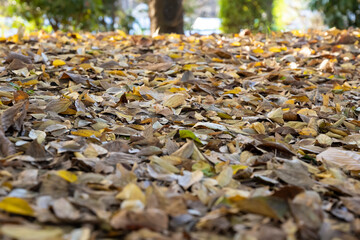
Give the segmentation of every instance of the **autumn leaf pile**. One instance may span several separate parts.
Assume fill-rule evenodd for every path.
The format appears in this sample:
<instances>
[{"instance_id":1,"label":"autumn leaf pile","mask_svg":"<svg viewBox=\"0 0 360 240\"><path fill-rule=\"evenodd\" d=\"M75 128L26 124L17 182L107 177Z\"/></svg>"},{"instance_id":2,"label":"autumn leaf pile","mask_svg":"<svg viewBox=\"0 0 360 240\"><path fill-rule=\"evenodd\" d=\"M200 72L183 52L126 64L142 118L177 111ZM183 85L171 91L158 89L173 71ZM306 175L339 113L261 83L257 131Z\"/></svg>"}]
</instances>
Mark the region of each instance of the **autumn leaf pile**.
<instances>
[{"instance_id":1,"label":"autumn leaf pile","mask_svg":"<svg viewBox=\"0 0 360 240\"><path fill-rule=\"evenodd\" d=\"M66 33L46 34L42 32L0 39L0 236L4 239L69 239L74 240L111 239L321 239L356 239L360 234L360 111L359 50L360 30L341 31L332 29L327 32L255 34L245 31L233 36L184 36L171 34L152 37L128 36L121 32L92 34Z\"/></svg>"}]
</instances>

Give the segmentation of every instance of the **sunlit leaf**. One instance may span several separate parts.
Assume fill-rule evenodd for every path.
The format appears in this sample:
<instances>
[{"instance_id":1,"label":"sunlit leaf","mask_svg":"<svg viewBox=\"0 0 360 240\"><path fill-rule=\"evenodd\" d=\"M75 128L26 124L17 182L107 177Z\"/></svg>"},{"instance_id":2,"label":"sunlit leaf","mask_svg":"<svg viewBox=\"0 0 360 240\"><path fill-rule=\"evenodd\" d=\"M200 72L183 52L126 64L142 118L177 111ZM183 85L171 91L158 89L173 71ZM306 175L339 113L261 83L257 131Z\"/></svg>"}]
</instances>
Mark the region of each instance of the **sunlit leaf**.
<instances>
[{"instance_id":1,"label":"sunlit leaf","mask_svg":"<svg viewBox=\"0 0 360 240\"><path fill-rule=\"evenodd\" d=\"M76 181L77 179L77 175L71 172L64 170L60 170L56 172L56 174L67 181L72 183Z\"/></svg>"},{"instance_id":2,"label":"sunlit leaf","mask_svg":"<svg viewBox=\"0 0 360 240\"><path fill-rule=\"evenodd\" d=\"M1 229L1 233L11 238L27 240L35 240L33 239L42 240L50 240L48 239L60 240L63 234L63 231L59 228L50 227L48 228L38 228L32 227L25 225L18 225L6 224L2 226L1 225L0 231Z\"/></svg>"},{"instance_id":3,"label":"sunlit leaf","mask_svg":"<svg viewBox=\"0 0 360 240\"><path fill-rule=\"evenodd\" d=\"M196 136L192 131L188 130L179 130L179 134L180 138L189 138L194 140L194 141L199 143L202 144L201 140L197 137Z\"/></svg>"},{"instance_id":4,"label":"sunlit leaf","mask_svg":"<svg viewBox=\"0 0 360 240\"><path fill-rule=\"evenodd\" d=\"M76 136L89 137L93 136L98 137L100 137L103 131L98 131L85 129L81 129L76 131L71 131L71 134Z\"/></svg>"},{"instance_id":5,"label":"sunlit leaf","mask_svg":"<svg viewBox=\"0 0 360 240\"><path fill-rule=\"evenodd\" d=\"M27 201L23 199L14 197L4 197L0 202L0 209L7 212L21 215L30 216L34 216L34 211Z\"/></svg>"},{"instance_id":6,"label":"sunlit leaf","mask_svg":"<svg viewBox=\"0 0 360 240\"><path fill-rule=\"evenodd\" d=\"M240 87L236 87L232 90L230 90L223 93L225 94L237 94L241 92L241 88Z\"/></svg>"},{"instance_id":7,"label":"sunlit leaf","mask_svg":"<svg viewBox=\"0 0 360 240\"><path fill-rule=\"evenodd\" d=\"M54 64L52 65L56 67L66 65L66 62L62 60L57 59L55 60L54 60L52 64Z\"/></svg>"}]
</instances>

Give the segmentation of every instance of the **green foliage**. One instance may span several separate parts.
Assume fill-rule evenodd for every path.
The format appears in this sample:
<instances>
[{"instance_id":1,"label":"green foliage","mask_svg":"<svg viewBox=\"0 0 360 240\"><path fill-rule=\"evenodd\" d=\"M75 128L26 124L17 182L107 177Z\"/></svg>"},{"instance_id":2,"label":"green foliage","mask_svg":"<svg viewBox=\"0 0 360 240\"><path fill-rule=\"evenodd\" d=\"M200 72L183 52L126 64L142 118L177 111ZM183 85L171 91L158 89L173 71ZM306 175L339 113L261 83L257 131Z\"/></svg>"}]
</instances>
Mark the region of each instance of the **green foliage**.
<instances>
[{"instance_id":1,"label":"green foliage","mask_svg":"<svg viewBox=\"0 0 360 240\"><path fill-rule=\"evenodd\" d=\"M187 0L183 0L184 16L184 28L187 30L191 30L192 28L192 26L197 17L195 13L196 13L196 9L200 8L203 6L196 1Z\"/></svg>"},{"instance_id":2,"label":"green foliage","mask_svg":"<svg viewBox=\"0 0 360 240\"><path fill-rule=\"evenodd\" d=\"M92 31L97 30L114 30L115 21L117 13L120 10L116 0L50 0L52 1L44 0L15 0L11 2L7 8L7 15L14 16L20 16L36 26L38 30L42 28L46 19L55 31L58 30L62 30L66 31L71 30L75 31L80 30ZM110 22L105 20L106 18L110 19Z\"/></svg>"},{"instance_id":3,"label":"green foliage","mask_svg":"<svg viewBox=\"0 0 360 240\"><path fill-rule=\"evenodd\" d=\"M135 18L132 14L131 11L122 11L124 12L120 12L120 19L119 24L121 28L124 32L129 33L133 28L133 24L139 24Z\"/></svg>"},{"instance_id":4,"label":"green foliage","mask_svg":"<svg viewBox=\"0 0 360 240\"><path fill-rule=\"evenodd\" d=\"M240 31L240 29L245 29L245 28L257 31L265 31L272 25L273 19L272 11L273 5L274 0L219 0L220 8L220 13L219 15L222 21L222 30L226 33L235 33Z\"/></svg>"},{"instance_id":5,"label":"green foliage","mask_svg":"<svg viewBox=\"0 0 360 240\"><path fill-rule=\"evenodd\" d=\"M360 27L360 2L357 0L310 0L310 9L317 10L323 13L325 18L325 22L328 26L333 27L333 26L342 29L347 28L351 26Z\"/></svg>"},{"instance_id":6,"label":"green foliage","mask_svg":"<svg viewBox=\"0 0 360 240\"><path fill-rule=\"evenodd\" d=\"M286 10L286 6L285 0L274 0L272 12L273 16L273 23L272 28L275 30L281 30L285 28L286 26L286 25L283 19L283 14Z\"/></svg>"}]
</instances>

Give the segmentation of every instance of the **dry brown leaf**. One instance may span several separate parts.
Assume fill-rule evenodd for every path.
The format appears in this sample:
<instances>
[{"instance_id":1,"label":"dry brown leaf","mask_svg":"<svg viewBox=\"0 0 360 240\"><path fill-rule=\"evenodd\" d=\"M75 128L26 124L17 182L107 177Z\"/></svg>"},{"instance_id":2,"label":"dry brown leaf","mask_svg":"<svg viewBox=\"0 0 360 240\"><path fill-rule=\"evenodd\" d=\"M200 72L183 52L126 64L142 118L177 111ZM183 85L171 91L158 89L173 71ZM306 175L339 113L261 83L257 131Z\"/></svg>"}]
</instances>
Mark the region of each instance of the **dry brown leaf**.
<instances>
[{"instance_id":1,"label":"dry brown leaf","mask_svg":"<svg viewBox=\"0 0 360 240\"><path fill-rule=\"evenodd\" d=\"M339 167L345 170L352 171L360 171L360 156L357 152L342 150L335 148L328 148L328 149L324 151L316 156L317 161L323 162L331 166Z\"/></svg>"},{"instance_id":2,"label":"dry brown leaf","mask_svg":"<svg viewBox=\"0 0 360 240\"><path fill-rule=\"evenodd\" d=\"M186 99L186 96L182 94L175 94L168 97L164 100L163 105L166 107L175 108L180 106L184 104Z\"/></svg>"}]
</instances>

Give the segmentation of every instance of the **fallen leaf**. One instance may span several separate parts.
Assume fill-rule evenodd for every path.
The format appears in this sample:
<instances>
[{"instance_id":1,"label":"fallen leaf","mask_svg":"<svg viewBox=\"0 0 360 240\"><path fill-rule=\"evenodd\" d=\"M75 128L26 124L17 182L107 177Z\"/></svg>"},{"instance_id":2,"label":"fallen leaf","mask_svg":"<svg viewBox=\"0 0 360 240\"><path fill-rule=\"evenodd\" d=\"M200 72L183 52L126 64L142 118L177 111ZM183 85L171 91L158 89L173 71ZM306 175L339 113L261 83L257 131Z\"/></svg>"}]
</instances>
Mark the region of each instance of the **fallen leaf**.
<instances>
[{"instance_id":1,"label":"fallen leaf","mask_svg":"<svg viewBox=\"0 0 360 240\"><path fill-rule=\"evenodd\" d=\"M196 136L192 131L188 130L179 130L179 134L180 138L189 138L194 140L194 141L199 143L202 144L201 140L197 137Z\"/></svg>"},{"instance_id":2,"label":"fallen leaf","mask_svg":"<svg viewBox=\"0 0 360 240\"><path fill-rule=\"evenodd\" d=\"M183 172L183 176L179 177L178 182L180 186L184 187L184 189L188 189L190 187L195 183L200 181L203 177L203 172L198 170L194 171L196 172L191 172L185 171Z\"/></svg>"},{"instance_id":3,"label":"fallen leaf","mask_svg":"<svg viewBox=\"0 0 360 240\"><path fill-rule=\"evenodd\" d=\"M283 110L280 108L278 108L273 110L267 114L268 118L269 118L274 121L280 124L283 124L284 123L283 114Z\"/></svg>"},{"instance_id":4,"label":"fallen leaf","mask_svg":"<svg viewBox=\"0 0 360 240\"><path fill-rule=\"evenodd\" d=\"M316 160L320 162L323 162L331 166L339 167L345 170L352 171L360 171L360 156L358 153L350 151L342 150L335 148L329 148L324 151L316 156Z\"/></svg>"},{"instance_id":5,"label":"fallen leaf","mask_svg":"<svg viewBox=\"0 0 360 240\"><path fill-rule=\"evenodd\" d=\"M4 197L0 202L0 209L7 212L21 215L28 216L33 216L35 215L34 211L27 201L23 199L14 197Z\"/></svg>"},{"instance_id":6,"label":"fallen leaf","mask_svg":"<svg viewBox=\"0 0 360 240\"><path fill-rule=\"evenodd\" d=\"M233 203L233 204L239 208L239 210L252 213L263 215L268 217L276 219L280 219L284 218L285 214L287 214L289 210L289 208L285 200L275 197L270 197L272 196L268 197L257 197L245 199L240 200Z\"/></svg>"},{"instance_id":7,"label":"fallen leaf","mask_svg":"<svg viewBox=\"0 0 360 240\"><path fill-rule=\"evenodd\" d=\"M241 88L239 87L235 87L234 89L224 92L224 94L237 94L241 92Z\"/></svg>"},{"instance_id":8,"label":"fallen leaf","mask_svg":"<svg viewBox=\"0 0 360 240\"><path fill-rule=\"evenodd\" d=\"M140 188L135 184L134 183L130 183L126 185L121 192L116 195L116 198L124 200L140 200L144 205L146 202L146 198L144 194Z\"/></svg>"},{"instance_id":9,"label":"fallen leaf","mask_svg":"<svg viewBox=\"0 0 360 240\"><path fill-rule=\"evenodd\" d=\"M39 228L31 226L24 225L20 225L4 224L0 229L1 233L8 237L17 239L26 240L50 240L48 239L58 240L62 239L63 233L63 231L59 228L51 227Z\"/></svg>"},{"instance_id":10,"label":"fallen leaf","mask_svg":"<svg viewBox=\"0 0 360 240\"><path fill-rule=\"evenodd\" d=\"M182 94L174 94L167 98L163 103L164 106L166 107L175 108L184 104L186 99L186 96Z\"/></svg>"},{"instance_id":11,"label":"fallen leaf","mask_svg":"<svg viewBox=\"0 0 360 240\"><path fill-rule=\"evenodd\" d=\"M77 175L71 172L64 170L60 170L56 172L56 174L65 180L71 183L76 182L77 180Z\"/></svg>"},{"instance_id":12,"label":"fallen leaf","mask_svg":"<svg viewBox=\"0 0 360 240\"><path fill-rule=\"evenodd\" d=\"M103 131L98 131L85 129L81 129L76 131L71 131L71 134L76 136L89 137L95 136L96 137L100 137Z\"/></svg>"},{"instance_id":13,"label":"fallen leaf","mask_svg":"<svg viewBox=\"0 0 360 240\"><path fill-rule=\"evenodd\" d=\"M118 229L125 229L123 230L134 229L147 228L151 229L155 231L162 231L167 229L168 225L168 218L165 212L159 209L150 208L145 210L141 212L134 212L126 210L122 210L115 214L111 219L110 223L113 228Z\"/></svg>"},{"instance_id":14,"label":"fallen leaf","mask_svg":"<svg viewBox=\"0 0 360 240\"><path fill-rule=\"evenodd\" d=\"M56 113L60 113L65 111L70 107L72 103L71 100L70 100L66 98L61 98L63 99L54 100L49 102L47 105L45 110L47 111L51 111Z\"/></svg>"},{"instance_id":15,"label":"fallen leaf","mask_svg":"<svg viewBox=\"0 0 360 240\"><path fill-rule=\"evenodd\" d=\"M57 59L55 60L54 60L52 64L54 64L52 65L56 67L66 65L66 62L62 60Z\"/></svg>"}]
</instances>

